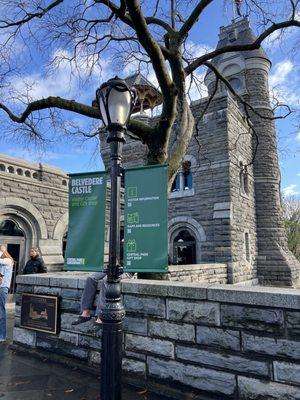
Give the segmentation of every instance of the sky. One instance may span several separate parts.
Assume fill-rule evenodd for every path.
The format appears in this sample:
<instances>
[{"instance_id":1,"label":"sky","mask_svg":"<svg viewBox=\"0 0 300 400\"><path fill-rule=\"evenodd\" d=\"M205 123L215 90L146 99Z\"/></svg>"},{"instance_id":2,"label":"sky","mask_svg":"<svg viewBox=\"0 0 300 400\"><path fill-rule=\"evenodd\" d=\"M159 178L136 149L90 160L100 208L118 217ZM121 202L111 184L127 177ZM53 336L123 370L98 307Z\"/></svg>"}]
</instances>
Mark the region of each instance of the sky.
<instances>
[{"instance_id":1,"label":"sky","mask_svg":"<svg viewBox=\"0 0 300 400\"><path fill-rule=\"evenodd\" d=\"M89 105L95 97L95 90L106 80L113 76L115 72L115 66L111 64L108 57L103 57L93 70L93 75L89 75L83 62L81 70L75 74L70 63L62 61L56 68L49 67L49 60L54 58L62 60L64 56L68 56L68 49L50 45L48 51L44 48L40 50L38 46L32 50L32 61L29 67L25 67L22 73L15 77L12 84L17 91L21 92L25 89L29 91L31 98L36 99L53 95L78 100ZM26 139L21 140L18 134L4 135L0 139L1 153L35 162L40 162L56 166L69 173L101 170L105 169L99 153L98 142L94 139L76 139L57 135L49 124L46 135L49 141L36 144ZM283 37L279 41L276 32L263 46L272 62L272 67L269 80L270 86L277 96L296 110L300 108L300 71L299 55L291 50L291 44L296 34L296 27L286 31ZM286 195L300 195L300 131L299 120L292 116L280 121L276 122L278 141L282 192ZM208 7L192 32L188 44L193 54L199 54L208 49L212 49L217 45L219 27L229 24L232 18L232 11L230 6L225 6L221 0L216 0L213 5ZM95 120L92 126L86 118L70 113L66 116L70 124L75 122L87 131L96 129ZM24 49L24 44L16 42L13 47L17 58L22 60ZM124 78L134 72L134 65L129 65L121 71L116 71ZM4 34L0 32L0 43L5 40ZM195 100L199 95L193 90L192 96Z\"/></svg>"}]
</instances>

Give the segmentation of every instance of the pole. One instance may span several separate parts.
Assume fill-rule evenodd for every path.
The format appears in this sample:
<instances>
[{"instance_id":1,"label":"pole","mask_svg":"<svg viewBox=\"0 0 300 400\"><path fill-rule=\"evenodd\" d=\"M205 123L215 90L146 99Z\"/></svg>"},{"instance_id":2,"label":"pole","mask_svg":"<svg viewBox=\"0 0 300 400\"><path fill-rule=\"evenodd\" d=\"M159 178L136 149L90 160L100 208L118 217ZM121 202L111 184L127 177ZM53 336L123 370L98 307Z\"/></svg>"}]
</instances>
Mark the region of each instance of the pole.
<instances>
[{"instance_id":1,"label":"pole","mask_svg":"<svg viewBox=\"0 0 300 400\"><path fill-rule=\"evenodd\" d=\"M125 141L124 132L124 128L117 124L109 124L108 129L109 133L107 141L110 145L111 151L111 193L110 216L109 255L109 261L107 269L107 283L105 304L101 312L101 319L103 323L102 338L101 363L101 400L121 400L122 396L122 337L123 321L125 317L125 312L121 298L121 277L122 270L120 262L120 199L121 177L122 148Z\"/></svg>"}]
</instances>

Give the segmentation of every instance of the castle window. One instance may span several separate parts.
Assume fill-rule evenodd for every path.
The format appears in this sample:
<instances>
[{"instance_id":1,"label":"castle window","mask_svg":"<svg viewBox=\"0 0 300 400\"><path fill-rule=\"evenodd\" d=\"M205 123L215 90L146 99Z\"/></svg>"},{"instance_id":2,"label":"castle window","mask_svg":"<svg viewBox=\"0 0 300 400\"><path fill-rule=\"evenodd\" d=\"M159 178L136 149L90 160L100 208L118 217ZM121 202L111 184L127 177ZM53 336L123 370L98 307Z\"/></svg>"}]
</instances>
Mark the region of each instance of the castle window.
<instances>
[{"instance_id":1,"label":"castle window","mask_svg":"<svg viewBox=\"0 0 300 400\"><path fill-rule=\"evenodd\" d=\"M23 174L23 170L20 168L19 167L16 171L18 175L22 176Z\"/></svg>"},{"instance_id":2,"label":"castle window","mask_svg":"<svg viewBox=\"0 0 300 400\"><path fill-rule=\"evenodd\" d=\"M182 191L192 189L193 185L192 180L191 161L185 161L182 163L182 167L180 171L176 176L173 182L171 190L173 192L178 191Z\"/></svg>"},{"instance_id":3,"label":"castle window","mask_svg":"<svg viewBox=\"0 0 300 400\"><path fill-rule=\"evenodd\" d=\"M237 78L233 78L229 79L229 82L233 88L233 89L237 91L237 92L242 90L243 86L242 87L242 82Z\"/></svg>"},{"instance_id":4,"label":"castle window","mask_svg":"<svg viewBox=\"0 0 300 400\"><path fill-rule=\"evenodd\" d=\"M171 190L172 192L180 190L180 178L179 174L177 174L173 182Z\"/></svg>"},{"instance_id":5,"label":"castle window","mask_svg":"<svg viewBox=\"0 0 300 400\"><path fill-rule=\"evenodd\" d=\"M194 236L187 230L181 230L175 238L173 247L174 251L173 259L175 264L179 265L183 265L196 264L196 241Z\"/></svg>"},{"instance_id":6,"label":"castle window","mask_svg":"<svg viewBox=\"0 0 300 400\"><path fill-rule=\"evenodd\" d=\"M14 168L11 166L8 167L8 172L10 173L14 173Z\"/></svg>"},{"instance_id":7,"label":"castle window","mask_svg":"<svg viewBox=\"0 0 300 400\"><path fill-rule=\"evenodd\" d=\"M30 171L26 170L25 172L25 176L29 178L31 177L31 175Z\"/></svg>"},{"instance_id":8,"label":"castle window","mask_svg":"<svg viewBox=\"0 0 300 400\"><path fill-rule=\"evenodd\" d=\"M62 184L63 186L67 186L67 181L66 180L62 180Z\"/></svg>"},{"instance_id":9,"label":"castle window","mask_svg":"<svg viewBox=\"0 0 300 400\"><path fill-rule=\"evenodd\" d=\"M240 183L241 193L245 195L249 195L249 178L247 169L246 165L245 167L241 161L240 163Z\"/></svg>"},{"instance_id":10,"label":"castle window","mask_svg":"<svg viewBox=\"0 0 300 400\"><path fill-rule=\"evenodd\" d=\"M4 172L5 170L6 169L4 164L0 164L0 171Z\"/></svg>"},{"instance_id":11,"label":"castle window","mask_svg":"<svg viewBox=\"0 0 300 400\"><path fill-rule=\"evenodd\" d=\"M245 232L245 253L246 259L249 263L250 261L250 246L249 233L247 232Z\"/></svg>"},{"instance_id":12,"label":"castle window","mask_svg":"<svg viewBox=\"0 0 300 400\"><path fill-rule=\"evenodd\" d=\"M14 221L10 220L4 220L0 222L0 235L9 236L24 236L24 233Z\"/></svg>"},{"instance_id":13,"label":"castle window","mask_svg":"<svg viewBox=\"0 0 300 400\"><path fill-rule=\"evenodd\" d=\"M34 179L38 179L38 175L37 172L34 172L32 175L32 176Z\"/></svg>"},{"instance_id":14,"label":"castle window","mask_svg":"<svg viewBox=\"0 0 300 400\"><path fill-rule=\"evenodd\" d=\"M191 166L191 162L189 161L185 161L182 163L183 175L183 189L185 190L192 189L192 177Z\"/></svg>"}]
</instances>

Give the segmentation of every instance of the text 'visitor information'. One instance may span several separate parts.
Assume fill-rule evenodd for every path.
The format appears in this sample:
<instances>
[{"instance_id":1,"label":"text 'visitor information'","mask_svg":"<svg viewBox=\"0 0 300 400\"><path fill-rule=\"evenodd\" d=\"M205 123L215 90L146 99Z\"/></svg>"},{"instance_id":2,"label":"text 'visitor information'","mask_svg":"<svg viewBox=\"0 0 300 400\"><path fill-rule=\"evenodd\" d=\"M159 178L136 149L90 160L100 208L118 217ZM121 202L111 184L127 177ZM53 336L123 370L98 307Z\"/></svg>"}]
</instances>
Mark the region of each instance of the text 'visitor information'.
<instances>
[{"instance_id":1,"label":"text 'visitor information'","mask_svg":"<svg viewBox=\"0 0 300 400\"><path fill-rule=\"evenodd\" d=\"M167 166L163 165L155 166L136 168L126 170L125 185L125 230L124 253L124 266L126 271L131 272L166 272L168 261L167 256L168 252L167 229Z\"/></svg>"}]
</instances>

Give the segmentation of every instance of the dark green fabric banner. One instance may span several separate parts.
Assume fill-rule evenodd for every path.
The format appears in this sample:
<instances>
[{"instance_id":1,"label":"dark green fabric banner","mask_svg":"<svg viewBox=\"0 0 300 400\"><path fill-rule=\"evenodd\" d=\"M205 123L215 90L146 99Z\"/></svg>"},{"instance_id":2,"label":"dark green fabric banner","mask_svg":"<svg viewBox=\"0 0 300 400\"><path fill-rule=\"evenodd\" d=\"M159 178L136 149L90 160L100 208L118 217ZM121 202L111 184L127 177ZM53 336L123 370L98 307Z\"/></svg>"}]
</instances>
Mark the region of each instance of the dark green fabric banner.
<instances>
[{"instance_id":1,"label":"dark green fabric banner","mask_svg":"<svg viewBox=\"0 0 300 400\"><path fill-rule=\"evenodd\" d=\"M75 271L99 271L103 269L104 247L105 221L106 195L106 172L91 172L93 173L70 174L69 185L69 225L64 269Z\"/></svg>"},{"instance_id":2,"label":"dark green fabric banner","mask_svg":"<svg viewBox=\"0 0 300 400\"><path fill-rule=\"evenodd\" d=\"M126 272L166 272L168 268L168 242L167 225L168 221L167 208L167 165L156 165L138 168L126 169L125 174L125 230L124 253L124 267Z\"/></svg>"}]
</instances>

